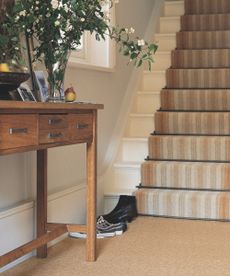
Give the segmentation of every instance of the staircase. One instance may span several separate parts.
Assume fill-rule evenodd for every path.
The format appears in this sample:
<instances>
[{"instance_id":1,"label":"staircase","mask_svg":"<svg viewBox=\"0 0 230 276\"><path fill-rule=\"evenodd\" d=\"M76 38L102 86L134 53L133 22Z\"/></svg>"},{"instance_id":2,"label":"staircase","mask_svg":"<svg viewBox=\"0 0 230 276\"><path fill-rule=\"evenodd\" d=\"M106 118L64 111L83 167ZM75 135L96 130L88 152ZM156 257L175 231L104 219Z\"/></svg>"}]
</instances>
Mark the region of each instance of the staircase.
<instances>
[{"instance_id":1,"label":"staircase","mask_svg":"<svg viewBox=\"0 0 230 276\"><path fill-rule=\"evenodd\" d=\"M135 193L137 200L139 214L157 216L175 217L195 219L230 220L230 57L230 0L184 0L184 8L185 14L181 16L180 25L180 32L176 32L176 41L175 48L171 53L171 66L166 72L166 86L161 90L160 99L160 109L154 114L155 130L148 140L148 158L141 166L141 184Z\"/></svg>"},{"instance_id":2,"label":"staircase","mask_svg":"<svg viewBox=\"0 0 230 276\"><path fill-rule=\"evenodd\" d=\"M120 194L131 194L136 190L136 186L140 183L140 170L141 164L148 154L148 136L153 130L154 114L160 107L160 91L166 84L166 69L171 65L171 50L175 49L176 41L176 33L180 28L180 17L184 12L184 5L183 1L165 1L162 11L162 15L159 21L158 31L155 35L155 40L160 46L154 58L155 61L152 72L145 70L143 72L142 79L139 85L139 88L134 98L129 116L123 136L120 142L119 150L116 158L111 168L108 172L104 180L105 185L104 198L105 205L104 212L110 211L116 203Z\"/></svg>"}]
</instances>

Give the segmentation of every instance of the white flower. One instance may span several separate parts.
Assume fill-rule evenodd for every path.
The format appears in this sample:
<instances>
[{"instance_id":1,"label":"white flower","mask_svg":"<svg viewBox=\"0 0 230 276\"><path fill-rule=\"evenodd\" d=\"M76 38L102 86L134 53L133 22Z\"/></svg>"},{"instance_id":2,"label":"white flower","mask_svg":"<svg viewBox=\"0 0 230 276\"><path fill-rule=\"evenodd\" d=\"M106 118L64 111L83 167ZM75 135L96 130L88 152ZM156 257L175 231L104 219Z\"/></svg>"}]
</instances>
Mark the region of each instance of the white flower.
<instances>
[{"instance_id":1,"label":"white flower","mask_svg":"<svg viewBox=\"0 0 230 276\"><path fill-rule=\"evenodd\" d=\"M144 46L145 45L145 41L142 39L137 41L139 47L140 46Z\"/></svg>"},{"instance_id":2,"label":"white flower","mask_svg":"<svg viewBox=\"0 0 230 276\"><path fill-rule=\"evenodd\" d=\"M60 24L60 22L59 21L55 21L54 24L55 26L59 26Z\"/></svg>"},{"instance_id":3,"label":"white flower","mask_svg":"<svg viewBox=\"0 0 230 276\"><path fill-rule=\"evenodd\" d=\"M48 13L47 12L46 17L50 17L51 15L52 14Z\"/></svg>"},{"instance_id":4,"label":"white flower","mask_svg":"<svg viewBox=\"0 0 230 276\"><path fill-rule=\"evenodd\" d=\"M39 1L36 1L35 4L38 5L39 5Z\"/></svg>"},{"instance_id":5,"label":"white flower","mask_svg":"<svg viewBox=\"0 0 230 276\"><path fill-rule=\"evenodd\" d=\"M85 21L85 18L81 18L80 21L83 22Z\"/></svg>"},{"instance_id":6,"label":"white flower","mask_svg":"<svg viewBox=\"0 0 230 276\"><path fill-rule=\"evenodd\" d=\"M69 8L65 3L63 6L66 13L70 12L69 11Z\"/></svg>"},{"instance_id":7,"label":"white flower","mask_svg":"<svg viewBox=\"0 0 230 276\"><path fill-rule=\"evenodd\" d=\"M19 15L21 16L25 16L26 14L26 10L24 10L20 12Z\"/></svg>"},{"instance_id":8,"label":"white flower","mask_svg":"<svg viewBox=\"0 0 230 276\"><path fill-rule=\"evenodd\" d=\"M129 31L129 29L127 28L125 28L125 32L128 33Z\"/></svg>"},{"instance_id":9,"label":"white flower","mask_svg":"<svg viewBox=\"0 0 230 276\"><path fill-rule=\"evenodd\" d=\"M133 34L135 31L135 29L131 27L129 31L130 34Z\"/></svg>"}]
</instances>

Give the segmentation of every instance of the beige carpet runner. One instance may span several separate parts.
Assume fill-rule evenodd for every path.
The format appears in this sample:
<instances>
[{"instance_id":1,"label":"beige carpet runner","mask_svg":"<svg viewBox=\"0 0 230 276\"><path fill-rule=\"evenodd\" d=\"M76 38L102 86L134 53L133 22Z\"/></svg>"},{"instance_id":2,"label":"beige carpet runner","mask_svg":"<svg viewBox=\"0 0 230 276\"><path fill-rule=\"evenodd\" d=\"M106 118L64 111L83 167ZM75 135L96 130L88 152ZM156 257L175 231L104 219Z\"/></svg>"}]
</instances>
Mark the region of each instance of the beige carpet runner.
<instances>
[{"instance_id":1,"label":"beige carpet runner","mask_svg":"<svg viewBox=\"0 0 230 276\"><path fill-rule=\"evenodd\" d=\"M181 31L176 34L176 49L172 51L171 66L166 73L166 87L161 90L161 109L154 115L155 125L155 130L149 138L148 159L141 165L141 184L135 194L136 195L139 214L199 219L230 220L230 0L185 0L185 14L181 18Z\"/></svg>"}]
</instances>

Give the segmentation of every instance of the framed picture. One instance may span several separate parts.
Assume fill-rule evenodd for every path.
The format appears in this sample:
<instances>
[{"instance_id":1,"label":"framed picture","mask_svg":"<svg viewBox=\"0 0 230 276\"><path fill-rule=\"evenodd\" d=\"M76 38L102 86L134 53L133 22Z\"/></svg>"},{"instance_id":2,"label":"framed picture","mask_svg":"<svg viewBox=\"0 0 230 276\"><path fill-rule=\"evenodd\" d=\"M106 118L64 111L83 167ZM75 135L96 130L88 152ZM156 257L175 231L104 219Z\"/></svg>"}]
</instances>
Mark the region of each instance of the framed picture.
<instances>
[{"instance_id":1,"label":"framed picture","mask_svg":"<svg viewBox=\"0 0 230 276\"><path fill-rule=\"evenodd\" d=\"M40 101L43 102L47 101L48 97L48 86L46 81L45 76L43 71L34 71L34 75L35 83L37 84L35 84L38 90L39 98Z\"/></svg>"},{"instance_id":2,"label":"framed picture","mask_svg":"<svg viewBox=\"0 0 230 276\"><path fill-rule=\"evenodd\" d=\"M21 99L23 100L21 101L31 101L35 102L36 100L32 92L29 87L26 83L22 83L17 90L19 94Z\"/></svg>"}]
</instances>

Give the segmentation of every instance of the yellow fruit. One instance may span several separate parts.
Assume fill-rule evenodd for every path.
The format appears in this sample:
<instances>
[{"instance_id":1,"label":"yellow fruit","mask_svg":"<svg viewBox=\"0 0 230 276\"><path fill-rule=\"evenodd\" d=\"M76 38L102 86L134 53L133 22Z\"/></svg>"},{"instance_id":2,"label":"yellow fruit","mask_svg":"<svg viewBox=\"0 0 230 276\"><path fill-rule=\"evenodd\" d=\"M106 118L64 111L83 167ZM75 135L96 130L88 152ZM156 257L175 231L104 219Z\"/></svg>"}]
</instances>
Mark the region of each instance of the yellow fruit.
<instances>
[{"instance_id":1,"label":"yellow fruit","mask_svg":"<svg viewBox=\"0 0 230 276\"><path fill-rule=\"evenodd\" d=\"M10 72L10 70L8 64L4 63L1 63L0 66L0 72Z\"/></svg>"},{"instance_id":2,"label":"yellow fruit","mask_svg":"<svg viewBox=\"0 0 230 276\"><path fill-rule=\"evenodd\" d=\"M76 94L73 88L74 87L69 87L71 88L67 88L65 92L65 101L70 102L72 102L76 100Z\"/></svg>"}]
</instances>

